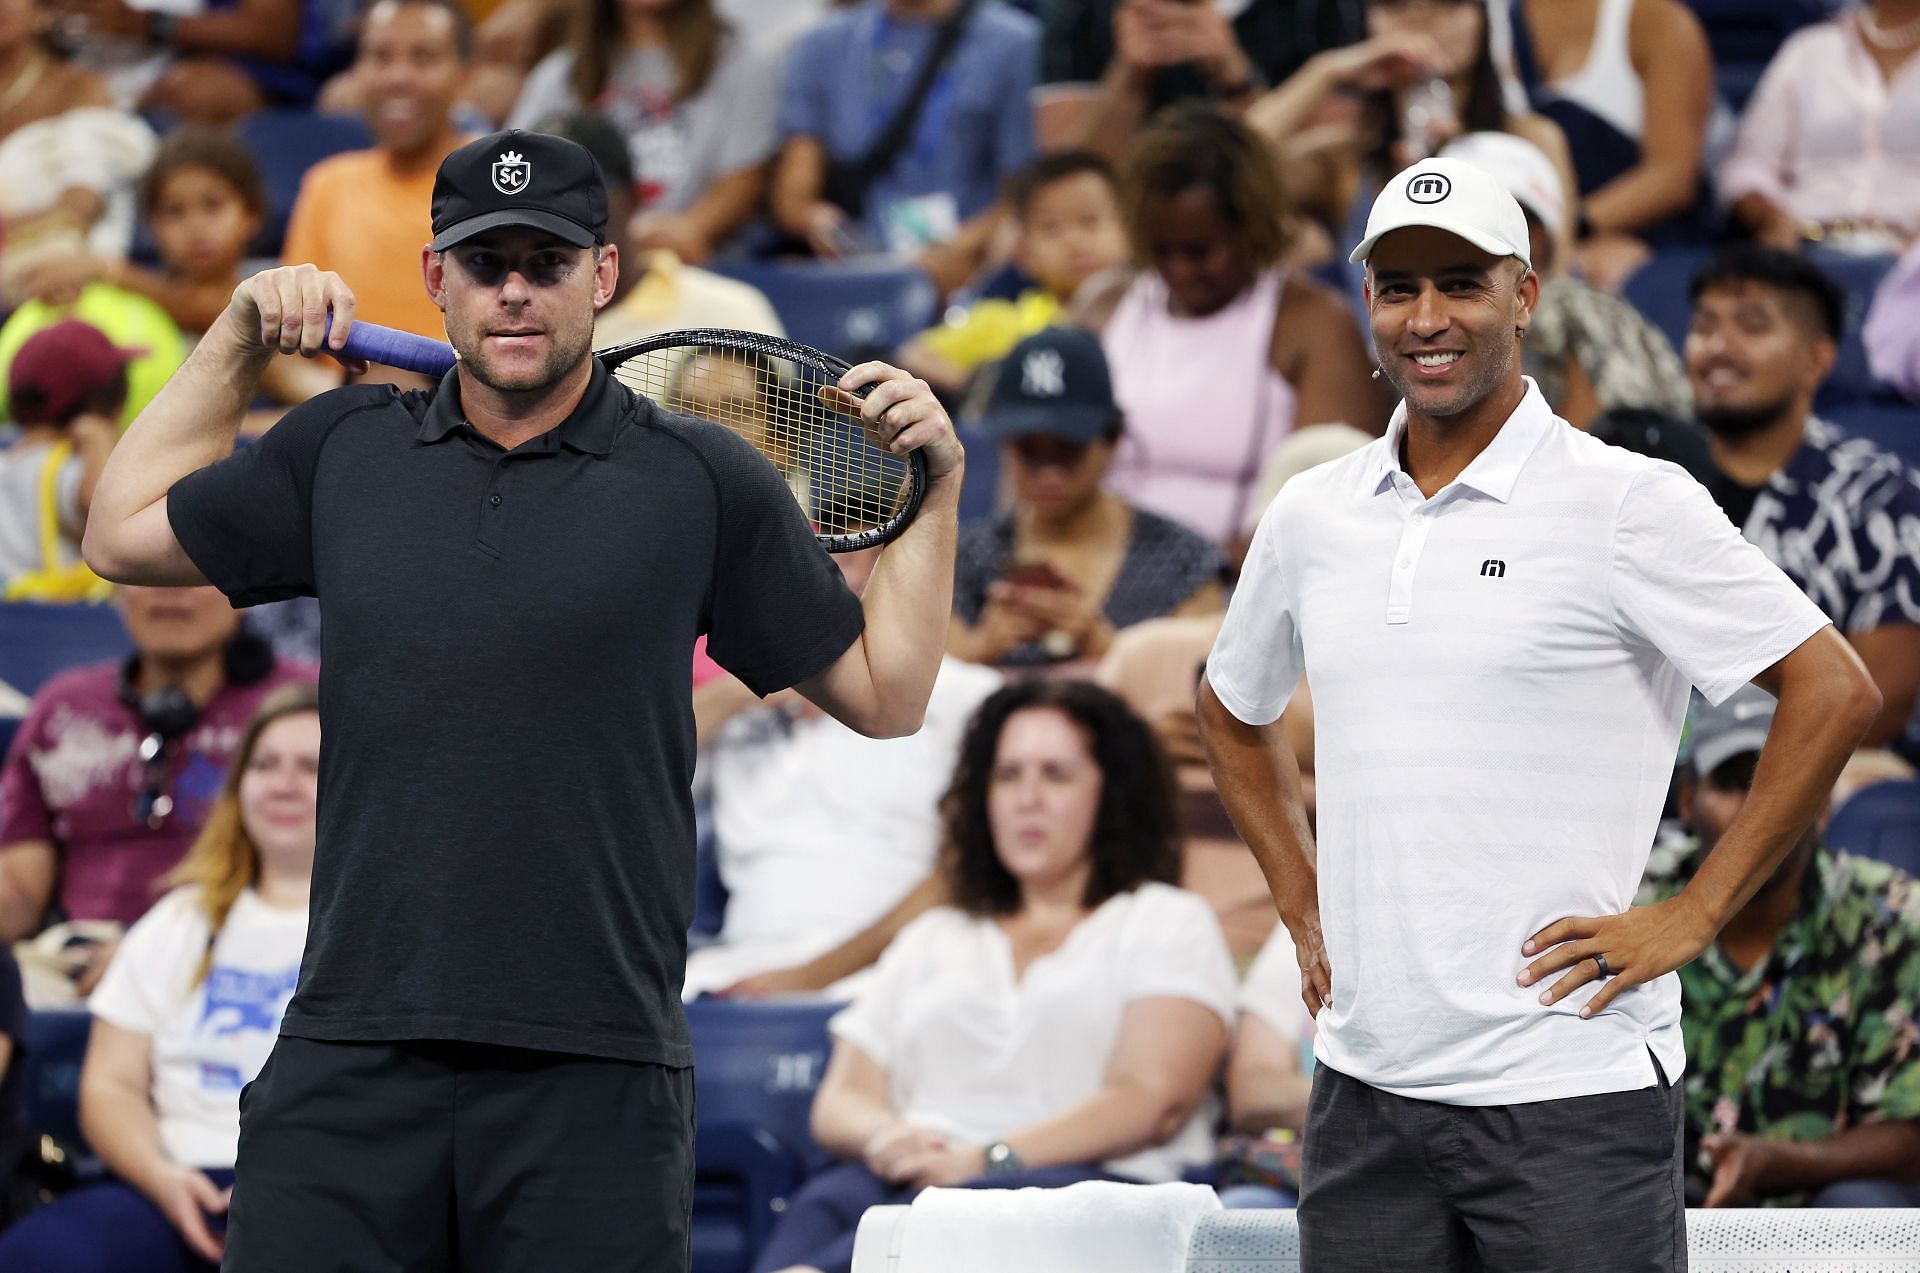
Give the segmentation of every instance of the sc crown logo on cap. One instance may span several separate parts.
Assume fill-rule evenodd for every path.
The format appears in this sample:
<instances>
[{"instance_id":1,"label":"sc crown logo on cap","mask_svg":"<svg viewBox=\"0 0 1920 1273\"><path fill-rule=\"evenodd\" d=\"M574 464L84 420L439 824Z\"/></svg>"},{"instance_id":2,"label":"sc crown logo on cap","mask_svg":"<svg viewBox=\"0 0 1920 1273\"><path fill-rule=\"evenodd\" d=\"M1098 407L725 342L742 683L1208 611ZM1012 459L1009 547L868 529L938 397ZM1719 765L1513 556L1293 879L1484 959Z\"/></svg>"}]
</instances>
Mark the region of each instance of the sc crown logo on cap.
<instances>
[{"instance_id":1,"label":"sc crown logo on cap","mask_svg":"<svg viewBox=\"0 0 1920 1273\"><path fill-rule=\"evenodd\" d=\"M1036 397L1059 397L1065 393L1065 363L1061 353L1052 349L1040 349L1029 353L1022 364L1022 388L1026 394Z\"/></svg>"},{"instance_id":2,"label":"sc crown logo on cap","mask_svg":"<svg viewBox=\"0 0 1920 1273\"><path fill-rule=\"evenodd\" d=\"M495 188L505 195L516 195L524 191L530 182L531 164L517 152L510 150L502 153L492 167L492 181Z\"/></svg>"},{"instance_id":3,"label":"sc crown logo on cap","mask_svg":"<svg viewBox=\"0 0 1920 1273\"><path fill-rule=\"evenodd\" d=\"M1407 197L1411 202L1427 205L1439 203L1447 198L1452 192L1452 184L1448 177L1442 174L1429 172L1417 175L1410 180L1407 187Z\"/></svg>"}]
</instances>

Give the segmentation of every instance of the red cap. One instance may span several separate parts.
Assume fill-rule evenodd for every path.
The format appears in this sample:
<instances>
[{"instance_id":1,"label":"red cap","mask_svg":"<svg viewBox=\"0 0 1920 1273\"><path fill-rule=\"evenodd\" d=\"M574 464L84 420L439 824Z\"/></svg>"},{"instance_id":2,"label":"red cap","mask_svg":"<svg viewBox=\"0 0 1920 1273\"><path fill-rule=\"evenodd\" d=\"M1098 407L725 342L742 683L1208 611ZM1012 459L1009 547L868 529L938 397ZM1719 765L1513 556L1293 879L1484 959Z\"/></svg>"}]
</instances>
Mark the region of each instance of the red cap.
<instances>
[{"instance_id":1,"label":"red cap","mask_svg":"<svg viewBox=\"0 0 1920 1273\"><path fill-rule=\"evenodd\" d=\"M10 366L8 387L10 414L19 425L65 423L78 413L83 404L128 364L148 352L142 349L121 349L96 328L80 320L68 319L35 333L18 350Z\"/></svg>"}]
</instances>

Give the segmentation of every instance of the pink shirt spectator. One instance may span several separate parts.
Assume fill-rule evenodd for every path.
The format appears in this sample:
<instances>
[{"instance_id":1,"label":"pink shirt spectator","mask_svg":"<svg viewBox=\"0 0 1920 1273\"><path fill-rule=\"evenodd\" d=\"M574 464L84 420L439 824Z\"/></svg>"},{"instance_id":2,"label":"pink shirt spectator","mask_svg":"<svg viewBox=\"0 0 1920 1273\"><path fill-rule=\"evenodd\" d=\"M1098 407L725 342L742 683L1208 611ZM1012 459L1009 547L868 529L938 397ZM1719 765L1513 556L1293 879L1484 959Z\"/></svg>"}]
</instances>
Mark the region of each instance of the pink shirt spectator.
<instances>
[{"instance_id":1,"label":"pink shirt spectator","mask_svg":"<svg viewBox=\"0 0 1920 1273\"><path fill-rule=\"evenodd\" d=\"M1872 375L1892 385L1907 397L1920 402L1920 241L1916 241L1882 282L1868 311L1862 333Z\"/></svg>"},{"instance_id":2,"label":"pink shirt spectator","mask_svg":"<svg viewBox=\"0 0 1920 1273\"><path fill-rule=\"evenodd\" d=\"M1749 194L1761 194L1801 219L1825 225L1852 220L1884 223L1910 234L1920 229L1920 57L1906 61L1889 82L1870 55L1851 15L1801 29L1786 41L1770 63L1745 112L1734 151L1717 174L1720 197L1728 205Z\"/></svg>"},{"instance_id":3,"label":"pink shirt spectator","mask_svg":"<svg viewBox=\"0 0 1920 1273\"><path fill-rule=\"evenodd\" d=\"M245 728L263 697L281 684L313 678L312 668L281 661L261 682L224 688L206 705L194 727L174 745L168 788L175 807L156 830L133 816L144 775L137 753L143 736L137 711L119 698L119 665L111 663L76 668L51 680L37 694L10 747L0 777L0 845L32 840L52 841L61 858L57 902L70 919L136 921L157 899L154 882L177 863L198 833Z\"/></svg>"},{"instance_id":4,"label":"pink shirt spectator","mask_svg":"<svg viewBox=\"0 0 1920 1273\"><path fill-rule=\"evenodd\" d=\"M1124 429L1107 482L1109 489L1135 505L1185 525L1220 547L1239 531L1266 458L1295 424L1296 396L1293 387L1271 366L1274 325L1286 273L1276 268L1260 276L1240 297L1216 312L1198 318L1172 314L1167 285L1155 271L1142 271L1125 291L1101 338L1110 365L1114 394L1124 416Z\"/></svg>"}]
</instances>

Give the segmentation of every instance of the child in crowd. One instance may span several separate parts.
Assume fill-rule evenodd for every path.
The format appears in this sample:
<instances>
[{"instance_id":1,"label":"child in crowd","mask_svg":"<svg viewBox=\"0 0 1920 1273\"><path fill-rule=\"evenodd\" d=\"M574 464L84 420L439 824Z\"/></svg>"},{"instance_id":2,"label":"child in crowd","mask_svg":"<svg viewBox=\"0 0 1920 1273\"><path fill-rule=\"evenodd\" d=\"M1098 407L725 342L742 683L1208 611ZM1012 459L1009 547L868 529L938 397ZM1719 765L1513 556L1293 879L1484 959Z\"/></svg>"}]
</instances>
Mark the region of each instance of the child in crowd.
<instances>
[{"instance_id":1,"label":"child in crowd","mask_svg":"<svg viewBox=\"0 0 1920 1273\"><path fill-rule=\"evenodd\" d=\"M118 435L117 421L127 394L126 366L140 351L118 349L95 327L70 318L34 334L23 344L8 368L8 398L19 435L14 445L0 451L0 586L8 599L47 601L99 600L106 587L80 560L80 543L92 492Z\"/></svg>"},{"instance_id":2,"label":"child in crowd","mask_svg":"<svg viewBox=\"0 0 1920 1273\"><path fill-rule=\"evenodd\" d=\"M118 258L76 257L43 265L35 279L35 294L52 301L94 280L148 297L164 309L192 340L208 329L223 312L241 276L251 242L259 232L266 207L261 177L249 151L230 133L213 127L188 125L169 133L160 147L141 189L142 208L162 263L159 272ZM341 384L340 372L328 364L293 358L276 359L263 382L264 392L277 403L292 405Z\"/></svg>"},{"instance_id":3,"label":"child in crowd","mask_svg":"<svg viewBox=\"0 0 1920 1273\"><path fill-rule=\"evenodd\" d=\"M982 299L911 341L901 353L902 363L940 390L958 392L979 367L1003 359L1016 343L1053 323L1086 280L1127 260L1128 246L1115 173L1105 159L1087 150L1044 154L1014 175L1008 182L1007 200L1015 216L1018 238L1014 262L1037 284L1014 300Z\"/></svg>"}]
</instances>

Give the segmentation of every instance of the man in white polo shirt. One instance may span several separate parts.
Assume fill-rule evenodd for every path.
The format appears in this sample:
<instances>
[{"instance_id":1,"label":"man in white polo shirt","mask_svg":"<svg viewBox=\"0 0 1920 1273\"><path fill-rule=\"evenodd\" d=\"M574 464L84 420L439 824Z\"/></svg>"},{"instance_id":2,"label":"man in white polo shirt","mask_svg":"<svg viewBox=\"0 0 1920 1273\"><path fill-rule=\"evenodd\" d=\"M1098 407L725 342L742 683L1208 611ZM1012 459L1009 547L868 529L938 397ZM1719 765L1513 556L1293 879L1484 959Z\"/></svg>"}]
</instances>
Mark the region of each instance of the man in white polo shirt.
<instances>
[{"instance_id":1,"label":"man in white polo shirt","mask_svg":"<svg viewBox=\"0 0 1920 1273\"><path fill-rule=\"evenodd\" d=\"M1796 840L1878 707L1879 696L1856 658L1815 606L1735 530L1699 485L1679 468L1600 443L1553 416L1517 357L1538 294L1521 208L1486 172L1437 158L1397 175L1377 199L1353 261L1366 263L1367 298L1380 369L1404 398L1384 439L1290 481L1262 519L1201 689L1199 712L1221 794L1260 862L1301 961L1303 994L1318 1026L1300 1209L1305 1273L1467 1269L1610 1273L1686 1267L1677 1082L1683 1065L1677 968L1697 956ZM1691 683L1716 703L1751 678L1778 695L1779 709L1747 805L1683 894L1630 910L1671 775ZM1304 672L1317 711L1318 847L1302 815L1295 764L1277 723Z\"/></svg>"}]
</instances>

